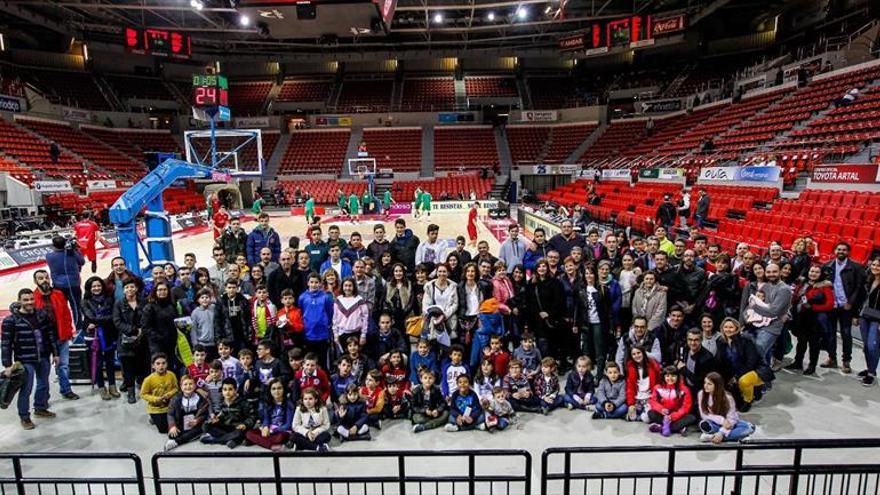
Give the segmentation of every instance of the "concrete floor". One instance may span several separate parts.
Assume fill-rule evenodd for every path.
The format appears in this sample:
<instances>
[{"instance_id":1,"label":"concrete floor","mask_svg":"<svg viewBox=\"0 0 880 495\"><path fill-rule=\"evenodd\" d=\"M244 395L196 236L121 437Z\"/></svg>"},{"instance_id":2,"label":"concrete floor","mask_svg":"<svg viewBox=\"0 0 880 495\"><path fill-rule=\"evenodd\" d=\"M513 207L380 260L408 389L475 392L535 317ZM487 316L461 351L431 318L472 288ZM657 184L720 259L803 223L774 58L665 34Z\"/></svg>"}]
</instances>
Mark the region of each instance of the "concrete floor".
<instances>
[{"instance_id":1,"label":"concrete floor","mask_svg":"<svg viewBox=\"0 0 880 495\"><path fill-rule=\"evenodd\" d=\"M439 430L414 435L403 421L386 422L381 431L374 431L373 441L331 445L337 451L422 451L452 449L524 449L532 454L533 493L540 487L541 452L548 447L697 444L698 435L665 438L648 433L646 425L616 421L592 421L587 413L559 410L547 416L523 414L514 429L493 434L481 432L449 433ZM36 430L22 431L13 406L0 414L0 479L11 474L11 464L2 458L2 452L46 453L51 452L95 453L100 452L131 452L141 457L146 475L151 477L150 457L164 446L165 437L149 425L142 401L130 406L124 400L102 401L87 385L74 388L83 397L78 401L61 400L53 377L51 407L59 416L52 421L35 418ZM815 378L781 371L771 393L744 418L758 425L754 439L824 439L880 437L880 388L863 388L854 375L846 376L837 371L820 370ZM271 462L255 459L238 459L233 462L177 461L171 465L162 463L163 475L228 477L271 473ZM122 473L129 465L119 462L50 461L39 465L29 460L22 465L25 476L49 476L75 473L108 476ZM578 458L572 462L575 469L606 472L658 469L665 465L665 458L631 455ZM461 460L437 459L417 459L407 462L407 472L442 473L466 472ZM339 472L338 460L312 460L305 464L292 461L283 463L284 474L332 475ZM393 459L346 459L345 473L397 473ZM706 452L684 457L679 461L700 469L732 465L729 454ZM210 241L208 233L182 238L177 245L177 256L195 250L200 260L209 260ZM876 453L854 452L822 452L810 456L810 462L860 462L878 459ZM434 221L441 226L441 237L453 237L464 232L464 219L455 215L435 215ZM477 472L516 472L518 460L478 459ZM5 304L30 274L0 277L0 301ZM304 221L287 217L272 220L286 241L289 234L303 235ZM180 452L229 452L226 447L193 444L179 448ZM356 229L370 235L372 222L356 226L342 224L343 235ZM855 350L853 368L858 371L865 365L860 347ZM765 455L774 462L782 462L790 452ZM421 237L428 223L409 222ZM485 237L496 250L497 242L482 226L481 239ZM207 486L196 486L191 492L183 488L180 493L208 493ZM259 452L258 447L239 447L234 453ZM629 492L648 493L657 490L640 485ZM452 493L451 484L437 487L435 493ZM11 486L0 484L0 495L15 492ZM241 493L259 493L257 486L248 484ZM104 259L99 273L108 272L109 256ZM385 486L386 493L397 493L396 483ZM561 485L553 484L549 493L561 493ZM770 493L770 486L764 481L759 492ZM379 493L378 486L369 486L364 493ZM522 493L522 485L510 488L512 493ZM718 493L721 487L711 487L705 493ZM505 493L499 485L493 487L495 493ZM476 491L489 493L488 484ZM559 468L558 458L550 465ZM575 490L585 492L582 483ZM430 494L436 488L423 487Z\"/></svg>"}]
</instances>

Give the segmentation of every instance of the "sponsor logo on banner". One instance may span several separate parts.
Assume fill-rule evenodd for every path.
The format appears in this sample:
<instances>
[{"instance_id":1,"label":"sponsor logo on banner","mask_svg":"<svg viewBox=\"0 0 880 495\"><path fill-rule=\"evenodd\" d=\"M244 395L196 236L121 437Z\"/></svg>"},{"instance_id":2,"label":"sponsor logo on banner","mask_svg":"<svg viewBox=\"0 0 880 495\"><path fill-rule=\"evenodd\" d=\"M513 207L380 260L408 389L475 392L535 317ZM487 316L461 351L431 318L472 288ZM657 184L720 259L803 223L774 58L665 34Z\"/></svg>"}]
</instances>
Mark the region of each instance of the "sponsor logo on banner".
<instances>
[{"instance_id":1,"label":"sponsor logo on banner","mask_svg":"<svg viewBox=\"0 0 880 495\"><path fill-rule=\"evenodd\" d=\"M659 173L658 178L665 180L674 180L680 178L684 176L684 169L678 168L663 168L659 169Z\"/></svg>"},{"instance_id":2,"label":"sponsor logo on banner","mask_svg":"<svg viewBox=\"0 0 880 495\"><path fill-rule=\"evenodd\" d=\"M72 191L72 187L69 181L35 181L33 184L33 189L41 193L64 192Z\"/></svg>"},{"instance_id":3,"label":"sponsor logo on banner","mask_svg":"<svg viewBox=\"0 0 880 495\"><path fill-rule=\"evenodd\" d=\"M533 173L537 175L574 175L578 170L578 165L546 165L542 164L533 166Z\"/></svg>"},{"instance_id":4,"label":"sponsor logo on banner","mask_svg":"<svg viewBox=\"0 0 880 495\"><path fill-rule=\"evenodd\" d=\"M562 38L559 39L559 47L560 51L576 51L585 48L586 44L586 34L578 34L578 35Z\"/></svg>"},{"instance_id":5,"label":"sponsor logo on banner","mask_svg":"<svg viewBox=\"0 0 880 495\"><path fill-rule=\"evenodd\" d=\"M389 208L390 214L401 215L407 214L411 214L412 210L412 206L411 203L405 202L399 202L397 203L392 203Z\"/></svg>"},{"instance_id":6,"label":"sponsor logo on banner","mask_svg":"<svg viewBox=\"0 0 880 495\"><path fill-rule=\"evenodd\" d=\"M575 170L572 174L573 178L585 178L594 179L595 175L596 169L592 168L585 168L587 169Z\"/></svg>"},{"instance_id":7,"label":"sponsor logo on banner","mask_svg":"<svg viewBox=\"0 0 880 495\"><path fill-rule=\"evenodd\" d=\"M661 19L656 19L653 21L652 32L652 37L675 33L685 30L686 18L686 14L680 14L675 16Z\"/></svg>"},{"instance_id":8,"label":"sponsor logo on banner","mask_svg":"<svg viewBox=\"0 0 880 495\"><path fill-rule=\"evenodd\" d=\"M612 180L631 180L631 173L629 169L607 169L602 171L602 178Z\"/></svg>"},{"instance_id":9,"label":"sponsor logo on banner","mask_svg":"<svg viewBox=\"0 0 880 495\"><path fill-rule=\"evenodd\" d=\"M641 102L642 109L642 113L661 113L672 112L682 110L683 106L681 99L673 99L669 100L660 100Z\"/></svg>"},{"instance_id":10,"label":"sponsor logo on banner","mask_svg":"<svg viewBox=\"0 0 880 495\"><path fill-rule=\"evenodd\" d=\"M637 48L652 46L654 45L655 41L653 38L648 38L650 39L646 39L635 41L630 43L630 48L634 49Z\"/></svg>"},{"instance_id":11,"label":"sponsor logo on banner","mask_svg":"<svg viewBox=\"0 0 880 495\"><path fill-rule=\"evenodd\" d=\"M21 100L18 98L4 95L0 95L0 111L12 112L16 113L22 110Z\"/></svg>"},{"instance_id":12,"label":"sponsor logo on banner","mask_svg":"<svg viewBox=\"0 0 880 495\"><path fill-rule=\"evenodd\" d=\"M238 128L265 128L270 127L270 121L269 117L239 117L235 119L235 126Z\"/></svg>"},{"instance_id":13,"label":"sponsor logo on banner","mask_svg":"<svg viewBox=\"0 0 880 495\"><path fill-rule=\"evenodd\" d=\"M334 116L318 116L314 119L317 126L332 127L350 127L352 124L352 117Z\"/></svg>"},{"instance_id":14,"label":"sponsor logo on banner","mask_svg":"<svg viewBox=\"0 0 880 495\"><path fill-rule=\"evenodd\" d=\"M558 119L558 115L556 111L522 111L520 120L530 122L544 122L555 121Z\"/></svg>"},{"instance_id":15,"label":"sponsor logo on banner","mask_svg":"<svg viewBox=\"0 0 880 495\"><path fill-rule=\"evenodd\" d=\"M472 201L440 201L438 202L433 202L431 206L433 213L460 212L470 210ZM484 201L476 200L479 204L479 209L496 209L499 205L499 201Z\"/></svg>"},{"instance_id":16,"label":"sponsor logo on banner","mask_svg":"<svg viewBox=\"0 0 880 495\"><path fill-rule=\"evenodd\" d=\"M232 177L229 173L221 172L211 172L211 181L228 183L232 181Z\"/></svg>"},{"instance_id":17,"label":"sponsor logo on banner","mask_svg":"<svg viewBox=\"0 0 880 495\"><path fill-rule=\"evenodd\" d=\"M21 265L44 261L46 254L54 251L54 250L51 244L15 249L7 251L8 255L17 263Z\"/></svg>"},{"instance_id":18,"label":"sponsor logo on banner","mask_svg":"<svg viewBox=\"0 0 880 495\"><path fill-rule=\"evenodd\" d=\"M94 190L113 189L117 187L116 181L112 180L87 180L87 189Z\"/></svg>"},{"instance_id":19,"label":"sponsor logo on banner","mask_svg":"<svg viewBox=\"0 0 880 495\"><path fill-rule=\"evenodd\" d=\"M699 181L704 182L757 182L774 183L778 181L780 176L780 171L779 167L771 166L757 166L755 167L708 167L701 169L699 177Z\"/></svg>"},{"instance_id":20,"label":"sponsor logo on banner","mask_svg":"<svg viewBox=\"0 0 880 495\"><path fill-rule=\"evenodd\" d=\"M63 107L62 112L63 116L65 120L81 122L91 122L92 113L86 110L68 107Z\"/></svg>"},{"instance_id":21,"label":"sponsor logo on banner","mask_svg":"<svg viewBox=\"0 0 880 495\"><path fill-rule=\"evenodd\" d=\"M4 270L17 267L18 264L4 249L0 248L0 270Z\"/></svg>"},{"instance_id":22,"label":"sponsor logo on banner","mask_svg":"<svg viewBox=\"0 0 880 495\"><path fill-rule=\"evenodd\" d=\"M586 50L585 50L584 54L587 56L597 55L604 54L609 52L609 47L605 46L604 47L594 48Z\"/></svg>"},{"instance_id":23,"label":"sponsor logo on banner","mask_svg":"<svg viewBox=\"0 0 880 495\"><path fill-rule=\"evenodd\" d=\"M880 183L880 166L872 164L840 164L838 165L824 165L814 167L811 178L811 182L820 183L849 184L869 184Z\"/></svg>"}]
</instances>

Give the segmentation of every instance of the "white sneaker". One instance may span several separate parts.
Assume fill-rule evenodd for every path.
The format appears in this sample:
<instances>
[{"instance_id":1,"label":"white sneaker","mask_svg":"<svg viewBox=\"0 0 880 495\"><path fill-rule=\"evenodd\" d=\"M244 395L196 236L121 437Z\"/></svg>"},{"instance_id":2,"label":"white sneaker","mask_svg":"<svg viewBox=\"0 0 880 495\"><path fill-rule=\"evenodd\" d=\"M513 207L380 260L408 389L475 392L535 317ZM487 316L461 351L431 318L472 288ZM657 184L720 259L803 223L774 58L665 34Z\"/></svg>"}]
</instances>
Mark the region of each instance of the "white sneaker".
<instances>
[{"instance_id":1,"label":"white sneaker","mask_svg":"<svg viewBox=\"0 0 880 495\"><path fill-rule=\"evenodd\" d=\"M450 432L458 432L460 429L458 425L450 423L449 423L444 426L445 431Z\"/></svg>"},{"instance_id":2,"label":"white sneaker","mask_svg":"<svg viewBox=\"0 0 880 495\"><path fill-rule=\"evenodd\" d=\"M700 436L700 441L705 443L712 442L713 438L714 438L714 434L710 433L702 433Z\"/></svg>"},{"instance_id":3,"label":"white sneaker","mask_svg":"<svg viewBox=\"0 0 880 495\"><path fill-rule=\"evenodd\" d=\"M178 447L178 443L174 440L170 439L165 443L164 447L164 451L169 451L174 449Z\"/></svg>"},{"instance_id":4,"label":"white sneaker","mask_svg":"<svg viewBox=\"0 0 880 495\"><path fill-rule=\"evenodd\" d=\"M487 428L485 423L480 423L477 428L482 431L485 431Z\"/></svg>"},{"instance_id":5,"label":"white sneaker","mask_svg":"<svg viewBox=\"0 0 880 495\"><path fill-rule=\"evenodd\" d=\"M337 431L342 438L346 439L350 436L350 431L344 427L340 425L337 429Z\"/></svg>"}]
</instances>

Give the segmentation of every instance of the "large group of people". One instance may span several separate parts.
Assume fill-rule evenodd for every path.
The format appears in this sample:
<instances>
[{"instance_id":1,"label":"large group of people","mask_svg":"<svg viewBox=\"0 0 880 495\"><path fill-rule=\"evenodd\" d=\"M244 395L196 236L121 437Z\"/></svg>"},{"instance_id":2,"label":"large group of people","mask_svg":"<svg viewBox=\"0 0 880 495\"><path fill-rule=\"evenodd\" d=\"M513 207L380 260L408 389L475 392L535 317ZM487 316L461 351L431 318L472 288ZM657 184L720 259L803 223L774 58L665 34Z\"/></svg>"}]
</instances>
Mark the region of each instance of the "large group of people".
<instances>
[{"instance_id":1,"label":"large group of people","mask_svg":"<svg viewBox=\"0 0 880 495\"><path fill-rule=\"evenodd\" d=\"M558 408L586 411L593 420L614 419L646 422L650 431L666 436L697 429L703 442L742 440L756 427L741 417L770 392L785 355L794 347L795 355L788 369L812 375L818 366L852 372L852 325L860 327L868 366L858 374L865 386L876 382L880 314L880 257L866 267L849 258L849 245L838 242L832 262L815 264L810 239L797 239L789 251L774 243L763 257L742 243L729 255L700 235L675 240L663 225L645 238L595 229L580 234L569 219L561 222L561 232L549 238L539 227L528 240L512 222L497 253L482 239L469 251L465 237L457 237L454 249L441 239L438 225L428 224L426 239L419 239L400 217L389 237L382 222L373 226L369 245L359 231L342 238L338 226L311 219L304 248L295 235L287 248L263 212L249 234L234 217L216 238L211 261L200 265L193 253L185 254L183 264L155 265L144 279L129 271L123 258L113 258L111 273L80 281L81 251L59 237L47 269L34 272L35 288L22 288L2 326L2 361L7 377L20 362L25 381L17 402L22 428L34 429L33 417L50 419L48 375L54 361L64 399L74 400L67 363L70 343L82 338L90 345L92 379L103 400L144 401L152 425L165 436L166 450L194 440L236 447L244 442L275 450L286 448L327 450L333 436L341 441L364 440L385 421L410 420L414 434L437 427L449 431L506 429L521 414L548 414ZM121 362L122 384L116 387L116 364Z\"/></svg>"}]
</instances>

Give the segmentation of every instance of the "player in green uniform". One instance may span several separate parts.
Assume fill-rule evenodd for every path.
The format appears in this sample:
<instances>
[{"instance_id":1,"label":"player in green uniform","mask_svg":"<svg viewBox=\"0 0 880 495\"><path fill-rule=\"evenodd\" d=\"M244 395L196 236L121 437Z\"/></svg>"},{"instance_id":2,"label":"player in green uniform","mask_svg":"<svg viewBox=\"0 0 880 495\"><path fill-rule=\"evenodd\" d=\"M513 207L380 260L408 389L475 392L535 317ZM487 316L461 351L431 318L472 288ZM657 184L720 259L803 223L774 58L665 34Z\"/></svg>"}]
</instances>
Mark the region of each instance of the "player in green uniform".
<instances>
[{"instance_id":1,"label":"player in green uniform","mask_svg":"<svg viewBox=\"0 0 880 495\"><path fill-rule=\"evenodd\" d=\"M428 221L430 219L431 207L432 196L428 191L424 191L422 195L422 201L421 199L422 207L422 213L424 217L425 215Z\"/></svg>"},{"instance_id":2,"label":"player in green uniform","mask_svg":"<svg viewBox=\"0 0 880 495\"><path fill-rule=\"evenodd\" d=\"M382 204L385 216L387 219L390 215L390 205L393 203L397 204L393 199L390 190L386 190L383 196L383 200Z\"/></svg>"},{"instance_id":3,"label":"player in green uniform","mask_svg":"<svg viewBox=\"0 0 880 495\"><path fill-rule=\"evenodd\" d=\"M340 188L337 192L337 206L340 211L340 215L345 216L349 214L346 203L347 198L344 192Z\"/></svg>"},{"instance_id":4,"label":"player in green uniform","mask_svg":"<svg viewBox=\"0 0 880 495\"><path fill-rule=\"evenodd\" d=\"M348 209L351 220L354 223L359 222L360 218L360 200L357 194L353 192L350 196L348 202Z\"/></svg>"},{"instance_id":5,"label":"player in green uniform","mask_svg":"<svg viewBox=\"0 0 880 495\"><path fill-rule=\"evenodd\" d=\"M364 214L368 214L372 212L373 206L373 202L372 197L368 190L365 190L363 194L362 205Z\"/></svg>"},{"instance_id":6,"label":"player in green uniform","mask_svg":"<svg viewBox=\"0 0 880 495\"><path fill-rule=\"evenodd\" d=\"M419 218L419 214L421 209L423 192L421 188L418 186L414 193L414 202L413 206L412 211L414 218Z\"/></svg>"},{"instance_id":7,"label":"player in green uniform","mask_svg":"<svg viewBox=\"0 0 880 495\"><path fill-rule=\"evenodd\" d=\"M314 218L315 212L314 210L315 202L314 198L310 195L309 196L305 203L305 216L308 224L311 225Z\"/></svg>"},{"instance_id":8,"label":"player in green uniform","mask_svg":"<svg viewBox=\"0 0 880 495\"><path fill-rule=\"evenodd\" d=\"M262 197L258 196L257 196L252 205L252 206L251 210L253 215L258 216L262 212L262 208L264 201Z\"/></svg>"}]
</instances>

